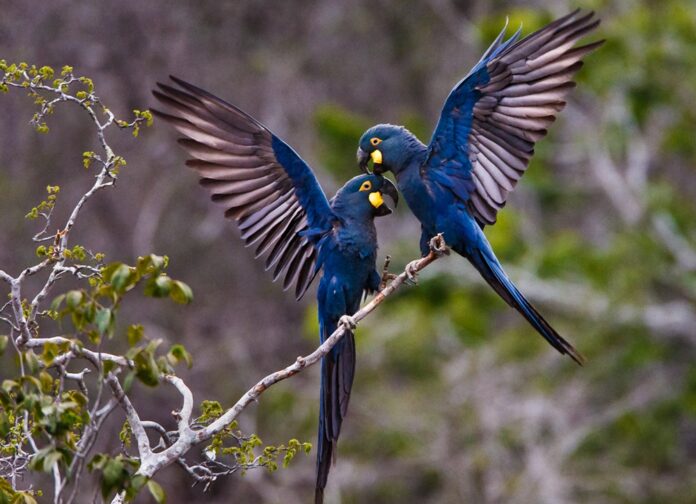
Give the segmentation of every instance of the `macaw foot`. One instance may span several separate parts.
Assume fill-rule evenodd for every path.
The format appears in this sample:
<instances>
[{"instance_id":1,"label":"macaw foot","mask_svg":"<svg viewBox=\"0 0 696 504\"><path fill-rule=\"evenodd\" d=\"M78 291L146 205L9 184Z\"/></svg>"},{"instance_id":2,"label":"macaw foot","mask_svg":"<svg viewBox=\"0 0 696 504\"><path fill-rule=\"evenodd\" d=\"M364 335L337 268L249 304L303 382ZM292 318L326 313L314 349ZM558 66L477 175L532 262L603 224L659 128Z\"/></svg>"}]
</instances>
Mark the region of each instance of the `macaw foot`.
<instances>
[{"instance_id":1,"label":"macaw foot","mask_svg":"<svg viewBox=\"0 0 696 504\"><path fill-rule=\"evenodd\" d=\"M442 233L439 233L430 240L429 245L431 251L439 257L443 255L450 255L450 250L445 241Z\"/></svg>"},{"instance_id":2,"label":"macaw foot","mask_svg":"<svg viewBox=\"0 0 696 504\"><path fill-rule=\"evenodd\" d=\"M417 278L418 272L418 264L421 260L414 260L407 264L404 270L407 276L407 282L415 286L418 282Z\"/></svg>"},{"instance_id":3,"label":"macaw foot","mask_svg":"<svg viewBox=\"0 0 696 504\"><path fill-rule=\"evenodd\" d=\"M357 326L357 322L353 316L347 315L343 315L339 320L338 324L343 327L345 331L352 332Z\"/></svg>"},{"instance_id":4,"label":"macaw foot","mask_svg":"<svg viewBox=\"0 0 696 504\"><path fill-rule=\"evenodd\" d=\"M383 273L379 287L380 291L384 289L390 282L396 279L398 275L386 272L384 273Z\"/></svg>"}]
</instances>

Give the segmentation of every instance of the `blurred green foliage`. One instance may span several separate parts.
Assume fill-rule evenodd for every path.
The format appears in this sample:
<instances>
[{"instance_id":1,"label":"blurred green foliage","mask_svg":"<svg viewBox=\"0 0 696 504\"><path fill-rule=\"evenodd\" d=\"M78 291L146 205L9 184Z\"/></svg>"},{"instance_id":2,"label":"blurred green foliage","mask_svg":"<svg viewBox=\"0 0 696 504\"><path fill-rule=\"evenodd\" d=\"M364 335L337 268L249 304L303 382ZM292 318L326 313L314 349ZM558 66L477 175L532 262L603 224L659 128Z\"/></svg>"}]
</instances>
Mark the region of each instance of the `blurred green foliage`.
<instances>
[{"instance_id":1,"label":"blurred green foliage","mask_svg":"<svg viewBox=\"0 0 696 504\"><path fill-rule=\"evenodd\" d=\"M620 164L630 157L634 132L647 136L661 113L670 117L664 127L664 140L658 143L645 191L637 195L645 204L645 213L636 225L620 221L592 187L569 183L556 166L563 149L577 149L587 138L580 127L560 139L557 131L540 143L522 187L539 205L535 216L518 213L513 200L486 234L504 263L518 265L543 282L561 282L557 295L563 296L563 282L595 292L602 314L584 306L583 300L566 299L569 306L559 311L553 303L539 303L542 313L589 356L587 369L576 369L552 352L532 330L484 285L455 278L461 267L443 266L444 273L424 273L419 285L393 297L370 321L360 327L357 384L342 451L369 467L388 459L410 475L368 488L342 490L346 502L416 502L420 500L457 503L450 478L463 479L465 501L490 502L476 493L477 473L503 471L509 484L502 501L525 502L516 494L526 477L524 463L515 469L509 462L532 448L516 434L528 428L518 422L502 420L491 441L504 455L498 461L489 460L483 439L474 436L470 450L462 455L470 464L468 473L448 474L448 460L430 457L446 423L437 417L447 406L453 385L446 377L460 353L471 380L495 380L494 376L530 366L534 369L519 397L520 405L534 389L556 401L564 394L580 393L577 415L587 415L576 447L563 459L549 458L549 462L561 462L568 496L575 502L693 503L696 423L693 338L646 326L640 316L653 305L679 301L694 309L694 271L680 271L672 250L651 229L652 215L668 216L688 247L696 248L696 201L690 188L696 164L694 104L696 95L696 4L674 1L625 3L605 1L592 3L602 11L601 37L609 39L603 48L591 55L579 77L579 95L598 109L611 106L623 112L606 116L596 137L606 140L610 155ZM318 108L316 126L325 165L341 179L355 173L344 169L367 122L333 104ZM522 23L525 34L551 20L549 12L519 7L478 21L480 43L485 46L498 32L506 15L513 30ZM452 425L462 434L492 429L476 413L457 417ZM632 400L644 384L662 376L670 383L655 399ZM550 432L534 442L554 446L575 431L549 426ZM388 252L405 257L399 247L414 251L414 243L390 244ZM554 217L558 212L575 213L577 225L570 225ZM466 402L474 413L483 399L472 394ZM476 370L477 365L486 366L493 351L496 369ZM602 229L600 241L587 234L589 226ZM627 478L639 485L639 493L622 483ZM418 231L414 226L410 240L417 241ZM495 402L496 387L486 393ZM429 136L421 130L418 135L426 142ZM538 230L530 240L529 226ZM593 175L583 166L586 180ZM491 466L505 461L505 469ZM450 256L447 263L464 260ZM436 425L424 430L414 425Z\"/></svg>"}]
</instances>

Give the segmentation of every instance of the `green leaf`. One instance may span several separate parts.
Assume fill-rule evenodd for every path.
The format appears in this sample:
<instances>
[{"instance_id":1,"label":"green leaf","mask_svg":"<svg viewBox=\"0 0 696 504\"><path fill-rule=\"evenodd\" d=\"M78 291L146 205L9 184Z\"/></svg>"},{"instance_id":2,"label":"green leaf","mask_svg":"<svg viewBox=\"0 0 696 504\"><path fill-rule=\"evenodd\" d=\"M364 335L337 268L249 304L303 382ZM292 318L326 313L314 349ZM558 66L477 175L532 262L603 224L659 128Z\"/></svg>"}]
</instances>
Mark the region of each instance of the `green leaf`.
<instances>
[{"instance_id":1,"label":"green leaf","mask_svg":"<svg viewBox=\"0 0 696 504\"><path fill-rule=\"evenodd\" d=\"M32 375L24 375L26 376L21 376L19 380L22 385L27 384L29 384L34 387L37 391L41 391L41 383L38 378Z\"/></svg>"},{"instance_id":2,"label":"green leaf","mask_svg":"<svg viewBox=\"0 0 696 504\"><path fill-rule=\"evenodd\" d=\"M134 379L136 375L136 371L130 371L125 377L123 383L123 388L125 393L127 393L131 390L133 382Z\"/></svg>"},{"instance_id":3,"label":"green leaf","mask_svg":"<svg viewBox=\"0 0 696 504\"><path fill-rule=\"evenodd\" d=\"M9 393L13 391L11 390L19 389L20 386L18 382L14 380L6 379L2 381L2 388L5 392Z\"/></svg>"},{"instance_id":4,"label":"green leaf","mask_svg":"<svg viewBox=\"0 0 696 504\"><path fill-rule=\"evenodd\" d=\"M154 356L154 352L144 350L135 355L136 376L145 384L149 386L156 386L159 384L160 376L160 371Z\"/></svg>"},{"instance_id":5,"label":"green leaf","mask_svg":"<svg viewBox=\"0 0 696 504\"><path fill-rule=\"evenodd\" d=\"M49 343L44 344L43 352L42 355L42 359L46 365L50 365L53 361L59 354L60 350L56 343L49 342Z\"/></svg>"},{"instance_id":6,"label":"green leaf","mask_svg":"<svg viewBox=\"0 0 696 504\"><path fill-rule=\"evenodd\" d=\"M166 501L166 496L161 486L153 480L148 480L147 485L148 489L155 500L159 504L164 504Z\"/></svg>"},{"instance_id":7,"label":"green leaf","mask_svg":"<svg viewBox=\"0 0 696 504\"><path fill-rule=\"evenodd\" d=\"M136 268L138 272L142 275L155 273L159 273L163 269L167 267L168 259L166 256L160 256L152 254L138 258Z\"/></svg>"},{"instance_id":8,"label":"green leaf","mask_svg":"<svg viewBox=\"0 0 696 504\"><path fill-rule=\"evenodd\" d=\"M172 365L175 365L182 361L186 363L187 367L190 369L192 366L192 357L182 344L176 344L172 346L167 355L167 358Z\"/></svg>"},{"instance_id":9,"label":"green leaf","mask_svg":"<svg viewBox=\"0 0 696 504\"><path fill-rule=\"evenodd\" d=\"M113 262L106 265L101 268L101 274L102 278L107 279L111 279L114 273L123 263L119 262Z\"/></svg>"},{"instance_id":10,"label":"green leaf","mask_svg":"<svg viewBox=\"0 0 696 504\"><path fill-rule=\"evenodd\" d=\"M88 462L87 467L89 471L100 470L102 470L108 459L108 456L102 453L98 453Z\"/></svg>"},{"instance_id":11,"label":"green leaf","mask_svg":"<svg viewBox=\"0 0 696 504\"><path fill-rule=\"evenodd\" d=\"M9 341L9 337L6 335L0 335L0 356L3 355Z\"/></svg>"},{"instance_id":12,"label":"green leaf","mask_svg":"<svg viewBox=\"0 0 696 504\"><path fill-rule=\"evenodd\" d=\"M18 492L18 494L23 500L23 504L37 504L37 502L35 498L29 493L31 491L20 491L22 492Z\"/></svg>"},{"instance_id":13,"label":"green leaf","mask_svg":"<svg viewBox=\"0 0 696 504\"><path fill-rule=\"evenodd\" d=\"M151 279L147 284L144 291L145 295L158 298L165 297L169 295L171 289L172 283L171 278L164 274L161 274L156 277Z\"/></svg>"},{"instance_id":14,"label":"green leaf","mask_svg":"<svg viewBox=\"0 0 696 504\"><path fill-rule=\"evenodd\" d=\"M103 361L102 364L102 372L104 376L107 376L109 372L111 372L116 366L116 364L112 361Z\"/></svg>"},{"instance_id":15,"label":"green leaf","mask_svg":"<svg viewBox=\"0 0 696 504\"><path fill-rule=\"evenodd\" d=\"M4 478L0 478L0 504L7 504L11 501L7 500L8 497L13 497L16 493L14 489L8 480Z\"/></svg>"},{"instance_id":16,"label":"green leaf","mask_svg":"<svg viewBox=\"0 0 696 504\"><path fill-rule=\"evenodd\" d=\"M62 454L52 446L47 447L42 449L33 456L30 463L30 468L37 471L50 472L52 469L53 465L59 461L62 457Z\"/></svg>"},{"instance_id":17,"label":"green leaf","mask_svg":"<svg viewBox=\"0 0 696 504\"><path fill-rule=\"evenodd\" d=\"M18 492L24 502L23 504L38 504L34 498L34 496L30 494L30 490L26 490L22 492Z\"/></svg>"},{"instance_id":18,"label":"green leaf","mask_svg":"<svg viewBox=\"0 0 696 504\"><path fill-rule=\"evenodd\" d=\"M38 358L32 350L28 350L24 355L27 366L30 373L34 374L38 372L41 366Z\"/></svg>"},{"instance_id":19,"label":"green leaf","mask_svg":"<svg viewBox=\"0 0 696 504\"><path fill-rule=\"evenodd\" d=\"M119 292L123 292L131 285L134 278L135 274L134 270L126 264L120 264L115 270L111 276L110 282L113 287Z\"/></svg>"},{"instance_id":20,"label":"green leaf","mask_svg":"<svg viewBox=\"0 0 696 504\"><path fill-rule=\"evenodd\" d=\"M53 389L54 380L52 376L45 370L40 372L39 379L41 383L41 391L46 394L50 394Z\"/></svg>"},{"instance_id":21,"label":"green leaf","mask_svg":"<svg viewBox=\"0 0 696 504\"><path fill-rule=\"evenodd\" d=\"M123 487L126 480L129 475L124 463L122 455L109 459L105 464L102 473L102 479L101 488L102 494L105 499L115 490L117 490Z\"/></svg>"},{"instance_id":22,"label":"green leaf","mask_svg":"<svg viewBox=\"0 0 696 504\"><path fill-rule=\"evenodd\" d=\"M58 309L65 299L65 294L61 294L60 296L56 296L51 303L51 307L50 309L54 311L58 311Z\"/></svg>"},{"instance_id":23,"label":"green leaf","mask_svg":"<svg viewBox=\"0 0 696 504\"><path fill-rule=\"evenodd\" d=\"M8 416L6 412L0 409L0 438L5 438L9 434L11 427Z\"/></svg>"},{"instance_id":24,"label":"green leaf","mask_svg":"<svg viewBox=\"0 0 696 504\"><path fill-rule=\"evenodd\" d=\"M136 345L143 338L144 334L144 327L140 324L133 324L128 327L127 332L127 336L128 342L131 347Z\"/></svg>"},{"instance_id":25,"label":"green leaf","mask_svg":"<svg viewBox=\"0 0 696 504\"><path fill-rule=\"evenodd\" d=\"M199 419L202 422L215 419L222 415L224 412L222 405L218 401L208 400L203 400L200 405L201 415Z\"/></svg>"},{"instance_id":26,"label":"green leaf","mask_svg":"<svg viewBox=\"0 0 696 504\"><path fill-rule=\"evenodd\" d=\"M79 290L70 290L66 295L66 303L68 307L73 310L80 304L83 299L83 293Z\"/></svg>"},{"instance_id":27,"label":"green leaf","mask_svg":"<svg viewBox=\"0 0 696 504\"><path fill-rule=\"evenodd\" d=\"M110 308L101 308L97 310L95 317L94 322L98 330L101 334L105 334L109 329L111 325L113 320L113 316L112 312Z\"/></svg>"},{"instance_id":28,"label":"green leaf","mask_svg":"<svg viewBox=\"0 0 696 504\"><path fill-rule=\"evenodd\" d=\"M135 475L131 480L126 491L126 501L129 502L133 500L141 489L144 487L148 480L147 476L139 475Z\"/></svg>"},{"instance_id":29,"label":"green leaf","mask_svg":"<svg viewBox=\"0 0 696 504\"><path fill-rule=\"evenodd\" d=\"M182 282L177 280L172 282L170 297L176 302L182 304L187 304L191 302L193 298L193 294L191 288L186 284Z\"/></svg>"}]
</instances>

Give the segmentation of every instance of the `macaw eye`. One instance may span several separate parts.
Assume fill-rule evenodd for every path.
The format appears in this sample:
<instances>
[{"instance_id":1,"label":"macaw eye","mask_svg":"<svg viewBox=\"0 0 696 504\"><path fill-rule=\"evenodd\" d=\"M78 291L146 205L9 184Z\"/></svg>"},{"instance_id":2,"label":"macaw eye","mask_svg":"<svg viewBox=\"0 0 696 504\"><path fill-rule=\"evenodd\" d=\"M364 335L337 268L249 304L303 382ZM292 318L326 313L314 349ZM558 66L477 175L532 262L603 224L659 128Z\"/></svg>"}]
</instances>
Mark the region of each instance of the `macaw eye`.
<instances>
[{"instance_id":1,"label":"macaw eye","mask_svg":"<svg viewBox=\"0 0 696 504\"><path fill-rule=\"evenodd\" d=\"M370 181L365 181L360 187L359 191L367 191L371 190L372 186L372 185Z\"/></svg>"},{"instance_id":2,"label":"macaw eye","mask_svg":"<svg viewBox=\"0 0 696 504\"><path fill-rule=\"evenodd\" d=\"M370 142L372 146L376 146L380 144L382 141L380 138L374 137L370 139Z\"/></svg>"}]
</instances>

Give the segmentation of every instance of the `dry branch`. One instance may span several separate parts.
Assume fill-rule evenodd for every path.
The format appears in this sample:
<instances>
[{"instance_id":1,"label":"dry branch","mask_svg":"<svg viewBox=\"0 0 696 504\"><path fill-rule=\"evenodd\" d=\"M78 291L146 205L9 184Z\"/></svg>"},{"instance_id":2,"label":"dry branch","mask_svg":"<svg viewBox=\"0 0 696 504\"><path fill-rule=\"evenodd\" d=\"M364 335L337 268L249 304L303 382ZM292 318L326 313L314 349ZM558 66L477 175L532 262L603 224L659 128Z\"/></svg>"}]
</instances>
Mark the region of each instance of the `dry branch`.
<instances>
[{"instance_id":1,"label":"dry branch","mask_svg":"<svg viewBox=\"0 0 696 504\"><path fill-rule=\"evenodd\" d=\"M210 439L236 420L242 411L273 385L297 374L320 361L341 339L350 329L346 323L341 323L337 329L318 347L310 355L298 357L294 363L263 378L247 391L231 408L209 425L194 430L191 425L191 415L193 404L193 396L190 390L181 379L172 375L166 376L165 380L175 386L184 398L181 410L173 413L178 423L178 431L175 437L176 441L162 451L154 452L150 446L145 430L146 422L141 421L132 405L121 389L115 376L109 376L109 382L124 408L129 422L137 440L140 459L140 466L136 474L150 478L159 470L176 462L193 447ZM356 325L376 309L389 296L403 284L413 280L413 276L443 255L449 253L442 235L438 235L430 241L430 251L427 256L409 263L402 273L397 276L351 317ZM122 503L125 495L119 494L112 500L112 504Z\"/></svg>"}]
</instances>

